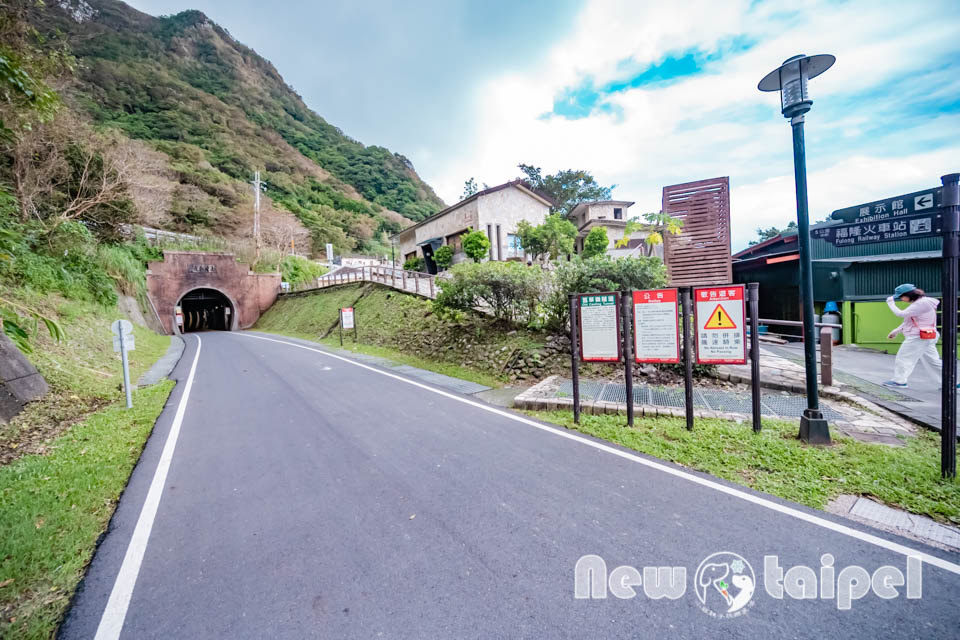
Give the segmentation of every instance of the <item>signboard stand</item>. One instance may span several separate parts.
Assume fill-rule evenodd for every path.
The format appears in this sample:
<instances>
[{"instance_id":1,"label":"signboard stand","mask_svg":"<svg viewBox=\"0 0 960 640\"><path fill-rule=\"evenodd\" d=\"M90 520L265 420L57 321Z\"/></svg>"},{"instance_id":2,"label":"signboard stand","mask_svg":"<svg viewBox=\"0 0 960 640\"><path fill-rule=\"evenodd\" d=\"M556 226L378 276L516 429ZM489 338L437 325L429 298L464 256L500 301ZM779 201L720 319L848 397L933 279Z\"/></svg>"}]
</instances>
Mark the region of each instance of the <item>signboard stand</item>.
<instances>
[{"instance_id":1,"label":"signboard stand","mask_svg":"<svg viewBox=\"0 0 960 640\"><path fill-rule=\"evenodd\" d=\"M624 364L625 388L628 427L634 427L634 401L632 367L633 354L632 349L632 344L634 337L634 329L632 319L634 314L633 303L633 291L625 291L621 293L622 339L622 347Z\"/></svg>"},{"instance_id":2,"label":"signboard stand","mask_svg":"<svg viewBox=\"0 0 960 640\"><path fill-rule=\"evenodd\" d=\"M340 345L343 346L343 330L346 329L348 330L353 329L354 335L354 342L357 343L357 328L355 316L355 310L352 308L340 308L339 311L340 316L339 329Z\"/></svg>"},{"instance_id":3,"label":"signboard stand","mask_svg":"<svg viewBox=\"0 0 960 640\"><path fill-rule=\"evenodd\" d=\"M569 308L570 330L572 382L574 422L579 425L580 411L579 382L579 366L578 359L579 349L578 338L579 334L578 325L578 319L579 311L578 306L579 298L575 295L571 294L569 297Z\"/></svg>"},{"instance_id":4,"label":"signboard stand","mask_svg":"<svg viewBox=\"0 0 960 640\"><path fill-rule=\"evenodd\" d=\"M692 337L690 329L691 319L692 297L690 287L684 287L681 291L681 318L683 341L684 379L686 430L692 430L694 422L693 397L693 381L692 372L693 368Z\"/></svg>"},{"instance_id":5,"label":"signboard stand","mask_svg":"<svg viewBox=\"0 0 960 640\"><path fill-rule=\"evenodd\" d=\"M751 383L752 415L753 432L759 433L762 427L761 422L760 365L759 334L759 294L759 283L754 282L747 285L748 310L749 317L750 337Z\"/></svg>"},{"instance_id":6,"label":"signboard stand","mask_svg":"<svg viewBox=\"0 0 960 640\"><path fill-rule=\"evenodd\" d=\"M960 175L955 173L942 176L942 231L943 235L942 250L942 295L943 299L942 318L942 379L941 418L941 475L945 478L956 478L957 398L957 327L958 265L960 226Z\"/></svg>"},{"instance_id":7,"label":"signboard stand","mask_svg":"<svg viewBox=\"0 0 960 640\"><path fill-rule=\"evenodd\" d=\"M125 393L126 407L128 409L132 408L132 394L129 371L128 351L135 349L134 337L132 324L128 320L120 319L112 323L111 328L114 336L113 343L115 352L119 352L121 356L124 389Z\"/></svg>"}]
</instances>

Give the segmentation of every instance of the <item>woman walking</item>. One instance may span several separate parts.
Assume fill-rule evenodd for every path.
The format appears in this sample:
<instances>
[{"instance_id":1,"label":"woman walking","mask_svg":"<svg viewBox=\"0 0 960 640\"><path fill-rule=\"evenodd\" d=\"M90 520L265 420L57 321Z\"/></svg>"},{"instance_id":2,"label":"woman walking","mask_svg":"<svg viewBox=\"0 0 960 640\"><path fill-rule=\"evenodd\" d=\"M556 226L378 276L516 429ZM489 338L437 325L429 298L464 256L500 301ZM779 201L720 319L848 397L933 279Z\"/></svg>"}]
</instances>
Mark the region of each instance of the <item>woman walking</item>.
<instances>
[{"instance_id":1,"label":"woman walking","mask_svg":"<svg viewBox=\"0 0 960 640\"><path fill-rule=\"evenodd\" d=\"M918 363L926 366L937 381L941 381L942 365L936 346L939 335L936 329L936 310L939 304L938 299L927 297L923 291L912 284L902 284L895 288L894 295L887 298L887 303L891 311L902 320L901 325L889 333L888 338L893 339L901 332L905 337L897 353L893 378L883 384L895 388L907 388L909 377ZM898 308L894 299L910 303L906 309Z\"/></svg>"}]
</instances>

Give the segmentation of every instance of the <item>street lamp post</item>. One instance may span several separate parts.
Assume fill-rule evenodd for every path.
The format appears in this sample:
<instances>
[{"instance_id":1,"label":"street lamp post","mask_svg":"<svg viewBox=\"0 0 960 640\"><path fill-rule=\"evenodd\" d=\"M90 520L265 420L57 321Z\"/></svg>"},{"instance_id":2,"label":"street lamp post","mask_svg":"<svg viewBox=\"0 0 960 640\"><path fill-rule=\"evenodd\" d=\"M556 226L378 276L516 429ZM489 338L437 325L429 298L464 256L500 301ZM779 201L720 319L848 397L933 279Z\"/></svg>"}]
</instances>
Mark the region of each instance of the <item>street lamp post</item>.
<instances>
[{"instance_id":1,"label":"street lamp post","mask_svg":"<svg viewBox=\"0 0 960 640\"><path fill-rule=\"evenodd\" d=\"M800 278L806 382L807 407L801 418L799 437L805 441L817 444L830 444L829 427L819 407L816 355L816 332L814 318L812 264L810 253L810 240L805 158L804 127L804 114L813 106L808 94L808 80L824 72L834 64L836 58L831 55L802 56L798 55L787 60L778 68L768 74L760 81L758 88L762 91L780 91L782 112L792 125L799 245Z\"/></svg>"}]
</instances>

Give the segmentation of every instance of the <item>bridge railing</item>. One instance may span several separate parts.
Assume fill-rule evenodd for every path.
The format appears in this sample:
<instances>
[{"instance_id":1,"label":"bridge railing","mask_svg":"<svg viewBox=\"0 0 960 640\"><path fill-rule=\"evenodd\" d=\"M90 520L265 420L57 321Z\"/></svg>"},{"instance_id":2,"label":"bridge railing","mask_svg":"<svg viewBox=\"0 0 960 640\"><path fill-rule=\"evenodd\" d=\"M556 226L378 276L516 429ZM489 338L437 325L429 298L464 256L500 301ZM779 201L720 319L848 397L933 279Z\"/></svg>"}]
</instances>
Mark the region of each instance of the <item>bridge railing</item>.
<instances>
[{"instance_id":1,"label":"bridge railing","mask_svg":"<svg viewBox=\"0 0 960 640\"><path fill-rule=\"evenodd\" d=\"M329 287L358 282L373 282L385 285L392 288L431 299L435 299L440 290L437 284L437 276L383 265L340 269L333 273L324 275L311 282L301 283L290 292L296 292L314 289L321 289Z\"/></svg>"}]
</instances>

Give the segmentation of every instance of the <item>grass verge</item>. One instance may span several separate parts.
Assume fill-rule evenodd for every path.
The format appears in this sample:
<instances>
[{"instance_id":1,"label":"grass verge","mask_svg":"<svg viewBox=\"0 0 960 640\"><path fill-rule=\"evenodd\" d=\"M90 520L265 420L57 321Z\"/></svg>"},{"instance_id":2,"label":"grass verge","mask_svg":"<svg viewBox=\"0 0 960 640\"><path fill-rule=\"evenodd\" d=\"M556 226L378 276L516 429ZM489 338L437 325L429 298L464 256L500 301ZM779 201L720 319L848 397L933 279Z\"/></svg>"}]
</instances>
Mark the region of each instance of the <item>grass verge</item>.
<instances>
[{"instance_id":1,"label":"grass verge","mask_svg":"<svg viewBox=\"0 0 960 640\"><path fill-rule=\"evenodd\" d=\"M68 335L65 341L57 344L40 331L33 334L34 350L29 357L50 385L50 392L0 428L0 637L52 638L73 593L114 510L117 501L174 384L170 381L134 391L134 409L125 410L119 354L113 353L110 322L122 316L117 309L18 290L15 294L58 319ZM130 353L131 379L135 381L168 349L170 339L135 325L136 349Z\"/></svg>"},{"instance_id":2,"label":"grass verge","mask_svg":"<svg viewBox=\"0 0 960 640\"><path fill-rule=\"evenodd\" d=\"M504 381L496 376L468 367L449 362L428 360L417 356L405 353L386 347L352 342L352 335L348 338L345 334L343 350L350 352L376 356L385 358L399 364L403 364L470 381L495 388L503 386ZM312 341L334 349L341 349L338 337L319 338L317 335L288 331L267 330L257 327L256 330L277 335L302 339Z\"/></svg>"},{"instance_id":3,"label":"grass verge","mask_svg":"<svg viewBox=\"0 0 960 640\"><path fill-rule=\"evenodd\" d=\"M924 432L904 440L904 447L892 447L865 443L838 436L830 447L809 446L797 440L797 424L783 421L764 421L762 431L756 435L748 426L720 419L697 420L694 431L688 431L680 418L637 419L634 428L627 428L624 417L611 415L581 415L581 425L574 425L572 411L526 412L536 418L588 434L658 458L683 465L773 495L819 509L839 494L852 494L872 497L887 504L949 524L960 524L960 481L940 478L939 436Z\"/></svg>"},{"instance_id":4,"label":"grass verge","mask_svg":"<svg viewBox=\"0 0 960 640\"><path fill-rule=\"evenodd\" d=\"M0 591L0 636L23 638L51 638L59 624L75 588L92 556L98 539L105 530L121 493L174 383L166 382L138 391L133 410L116 404L83 420L54 442L48 454L27 456L0 469L0 584L4 585Z\"/></svg>"}]
</instances>

